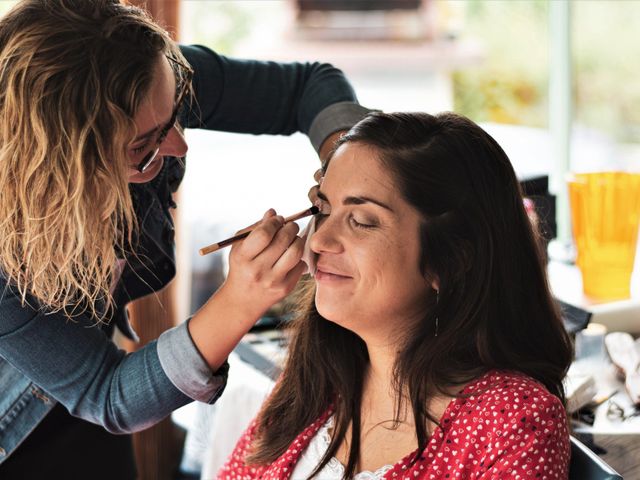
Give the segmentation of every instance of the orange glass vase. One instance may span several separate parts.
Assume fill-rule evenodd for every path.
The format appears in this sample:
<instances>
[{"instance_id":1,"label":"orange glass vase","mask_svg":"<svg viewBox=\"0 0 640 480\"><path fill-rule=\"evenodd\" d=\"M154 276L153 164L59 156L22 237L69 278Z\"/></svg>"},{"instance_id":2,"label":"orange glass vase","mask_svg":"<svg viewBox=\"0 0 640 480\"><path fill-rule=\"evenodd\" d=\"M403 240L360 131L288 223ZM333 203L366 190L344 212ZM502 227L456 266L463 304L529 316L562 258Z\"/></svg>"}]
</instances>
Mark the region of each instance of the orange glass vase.
<instances>
[{"instance_id":1,"label":"orange glass vase","mask_svg":"<svg viewBox=\"0 0 640 480\"><path fill-rule=\"evenodd\" d=\"M574 174L568 179L568 186L573 232L577 253L576 263L582 274L584 294L594 299L605 301L629 298L631 278L634 264L640 215L640 174L621 172L592 173Z\"/></svg>"}]
</instances>

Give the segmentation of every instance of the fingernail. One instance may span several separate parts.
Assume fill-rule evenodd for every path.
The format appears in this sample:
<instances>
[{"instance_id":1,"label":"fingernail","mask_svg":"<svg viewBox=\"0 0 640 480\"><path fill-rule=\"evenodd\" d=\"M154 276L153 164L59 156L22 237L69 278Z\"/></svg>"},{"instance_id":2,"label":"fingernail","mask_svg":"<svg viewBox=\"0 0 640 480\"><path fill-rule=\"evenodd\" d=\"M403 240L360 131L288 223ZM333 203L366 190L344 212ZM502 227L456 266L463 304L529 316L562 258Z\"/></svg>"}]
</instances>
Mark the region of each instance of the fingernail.
<instances>
[{"instance_id":1,"label":"fingernail","mask_svg":"<svg viewBox=\"0 0 640 480\"><path fill-rule=\"evenodd\" d=\"M267 218L272 216L275 215L276 212L275 211L273 208L271 208L267 210L264 216L264 218Z\"/></svg>"}]
</instances>

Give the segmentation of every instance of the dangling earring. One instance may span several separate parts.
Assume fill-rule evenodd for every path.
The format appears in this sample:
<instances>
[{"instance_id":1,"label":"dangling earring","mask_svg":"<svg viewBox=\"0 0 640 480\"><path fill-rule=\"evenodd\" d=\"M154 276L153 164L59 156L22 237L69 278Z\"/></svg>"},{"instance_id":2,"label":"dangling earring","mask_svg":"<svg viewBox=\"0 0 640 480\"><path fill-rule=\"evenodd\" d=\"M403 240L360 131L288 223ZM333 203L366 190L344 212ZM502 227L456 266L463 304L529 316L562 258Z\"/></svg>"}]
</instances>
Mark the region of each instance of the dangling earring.
<instances>
[{"instance_id":1,"label":"dangling earring","mask_svg":"<svg viewBox=\"0 0 640 480\"><path fill-rule=\"evenodd\" d=\"M433 336L437 337L438 336L439 318L440 317L436 316L435 321L435 335ZM436 305L438 305L439 299L439 290L436 290Z\"/></svg>"}]
</instances>

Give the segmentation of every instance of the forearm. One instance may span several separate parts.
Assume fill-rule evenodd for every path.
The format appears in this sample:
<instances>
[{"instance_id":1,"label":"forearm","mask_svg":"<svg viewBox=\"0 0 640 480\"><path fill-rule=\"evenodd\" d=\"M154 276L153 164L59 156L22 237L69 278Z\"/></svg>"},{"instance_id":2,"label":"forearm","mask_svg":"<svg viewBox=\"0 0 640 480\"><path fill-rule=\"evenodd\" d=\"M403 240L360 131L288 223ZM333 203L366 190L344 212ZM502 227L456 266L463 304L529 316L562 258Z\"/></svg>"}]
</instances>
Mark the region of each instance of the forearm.
<instances>
[{"instance_id":1,"label":"forearm","mask_svg":"<svg viewBox=\"0 0 640 480\"><path fill-rule=\"evenodd\" d=\"M314 147L317 151L328 136L337 131L347 129L364 117L369 110L359 105L354 90L342 72L331 65L320 63L282 63L234 59L220 55L204 47L196 46L182 46L182 52L193 67L195 72L193 83L196 101L181 121L185 127L258 134L290 134L299 131L308 134Z\"/></svg>"},{"instance_id":2,"label":"forearm","mask_svg":"<svg viewBox=\"0 0 640 480\"><path fill-rule=\"evenodd\" d=\"M94 368L95 376L91 379L87 378L86 387L81 395L75 395L72 391L57 389L55 394L71 414L103 426L108 431L119 434L144 430L165 418L174 410L193 400L175 387L164 371L159 360L156 342L151 342L135 352L122 355L117 362L105 357L105 366Z\"/></svg>"},{"instance_id":3,"label":"forearm","mask_svg":"<svg viewBox=\"0 0 640 480\"><path fill-rule=\"evenodd\" d=\"M229 259L229 272L224 284L194 316L189 323L189 332L196 347L207 364L214 370L224 363L227 357L243 337L269 307L281 300L292 291L304 270L306 265L301 261L304 243L297 235L299 228L294 222L285 223L283 217L276 215L275 211L269 210L246 238L232 247Z\"/></svg>"},{"instance_id":4,"label":"forearm","mask_svg":"<svg viewBox=\"0 0 640 480\"><path fill-rule=\"evenodd\" d=\"M189 332L197 349L212 370L216 371L226 360L228 356L242 338L262 315L264 311L253 306L246 298L235 298L234 293L223 285L189 321Z\"/></svg>"},{"instance_id":5,"label":"forearm","mask_svg":"<svg viewBox=\"0 0 640 480\"><path fill-rule=\"evenodd\" d=\"M189 398L174 386L161 367L154 342L131 354L118 350L97 326L67 322L52 315L32 318L16 331L0 336L0 355L25 376L44 391L46 395L61 403L74 415L103 426L112 433L125 433L144 429L165 417L173 410L189 402Z\"/></svg>"},{"instance_id":6,"label":"forearm","mask_svg":"<svg viewBox=\"0 0 640 480\"><path fill-rule=\"evenodd\" d=\"M186 325L181 325L162 334L160 338L129 354L117 348L93 318L81 314L70 321L59 313L44 313L37 309L37 300L27 296L27 304L8 286L0 274L0 317L0 356L12 365L0 361L0 378L4 377L2 368L11 368L14 374L20 373L44 391L47 396L61 403L74 415L103 426L113 433L124 433L143 429L167 416L175 409L194 399L211 403L221 393L226 381L226 372L223 368L216 376L200 356L188 334ZM11 390L11 384L5 386L7 396Z\"/></svg>"}]
</instances>

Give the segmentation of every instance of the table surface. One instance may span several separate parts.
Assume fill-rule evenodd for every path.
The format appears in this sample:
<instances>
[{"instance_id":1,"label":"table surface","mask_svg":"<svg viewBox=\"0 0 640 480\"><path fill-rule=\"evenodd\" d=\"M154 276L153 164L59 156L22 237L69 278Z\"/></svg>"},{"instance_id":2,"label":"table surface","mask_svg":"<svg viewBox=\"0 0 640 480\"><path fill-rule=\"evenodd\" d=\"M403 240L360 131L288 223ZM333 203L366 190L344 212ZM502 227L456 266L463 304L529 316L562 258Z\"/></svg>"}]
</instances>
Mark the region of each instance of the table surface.
<instances>
[{"instance_id":1,"label":"table surface","mask_svg":"<svg viewBox=\"0 0 640 480\"><path fill-rule=\"evenodd\" d=\"M627 480L636 480L640 479L640 434L631 434L601 435L597 434L592 436L594 444L607 452L598 455Z\"/></svg>"},{"instance_id":2,"label":"table surface","mask_svg":"<svg viewBox=\"0 0 640 480\"><path fill-rule=\"evenodd\" d=\"M619 330L637 334L640 329L640 268L635 269L631 287L632 299L605 303L594 301L583 294L581 276L578 267L551 261L548 266L549 280L554 294L559 298L576 306L595 312L591 320L605 325L609 332ZM594 428L579 429L573 433L588 445L592 442L606 452L598 455L627 480L640 480L640 416L616 425L606 420L606 403L597 408ZM621 382L615 379L609 366L604 367L595 377L598 387L612 386L617 382L620 391L611 398L619 403L624 403L625 395Z\"/></svg>"}]
</instances>

